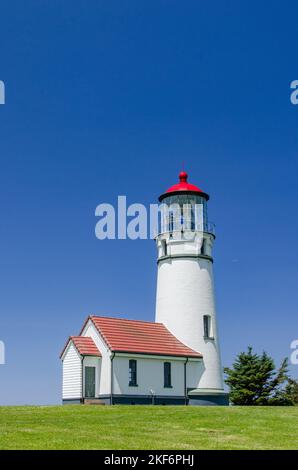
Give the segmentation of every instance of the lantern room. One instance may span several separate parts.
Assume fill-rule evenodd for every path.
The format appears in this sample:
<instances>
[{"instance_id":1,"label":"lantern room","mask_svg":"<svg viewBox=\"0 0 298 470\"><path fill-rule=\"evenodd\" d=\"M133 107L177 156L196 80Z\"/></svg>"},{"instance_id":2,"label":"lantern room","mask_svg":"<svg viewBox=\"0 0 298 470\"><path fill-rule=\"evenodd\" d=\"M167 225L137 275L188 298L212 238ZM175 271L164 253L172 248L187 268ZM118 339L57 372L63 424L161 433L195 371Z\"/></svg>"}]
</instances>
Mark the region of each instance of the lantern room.
<instances>
[{"instance_id":1,"label":"lantern room","mask_svg":"<svg viewBox=\"0 0 298 470\"><path fill-rule=\"evenodd\" d=\"M207 232L211 230L208 222L207 203L209 196L196 186L188 182L188 174L183 171L179 175L179 183L172 186L164 193L159 198L161 219L159 229L160 234L164 233L177 234L183 232Z\"/></svg>"}]
</instances>

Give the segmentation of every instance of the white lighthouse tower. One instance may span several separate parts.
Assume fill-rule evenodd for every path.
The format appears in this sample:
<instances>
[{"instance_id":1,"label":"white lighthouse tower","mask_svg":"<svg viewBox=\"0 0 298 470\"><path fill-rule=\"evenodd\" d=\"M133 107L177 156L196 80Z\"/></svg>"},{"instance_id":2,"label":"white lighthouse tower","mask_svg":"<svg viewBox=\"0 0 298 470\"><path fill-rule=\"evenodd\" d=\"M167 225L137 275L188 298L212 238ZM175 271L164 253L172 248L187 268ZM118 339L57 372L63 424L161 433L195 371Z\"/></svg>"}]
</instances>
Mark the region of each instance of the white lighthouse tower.
<instances>
[{"instance_id":1,"label":"white lighthouse tower","mask_svg":"<svg viewBox=\"0 0 298 470\"><path fill-rule=\"evenodd\" d=\"M214 293L212 248L215 238L214 230L208 221L207 204L209 196L196 186L187 182L188 174L182 171L179 176L180 181L160 196L162 220L156 240L158 252L158 268L155 322L163 323L182 343L204 355L200 373L186 380L192 385L189 397L204 395L212 398L213 404L223 404L228 399L223 390L223 381L216 316Z\"/></svg>"}]
</instances>

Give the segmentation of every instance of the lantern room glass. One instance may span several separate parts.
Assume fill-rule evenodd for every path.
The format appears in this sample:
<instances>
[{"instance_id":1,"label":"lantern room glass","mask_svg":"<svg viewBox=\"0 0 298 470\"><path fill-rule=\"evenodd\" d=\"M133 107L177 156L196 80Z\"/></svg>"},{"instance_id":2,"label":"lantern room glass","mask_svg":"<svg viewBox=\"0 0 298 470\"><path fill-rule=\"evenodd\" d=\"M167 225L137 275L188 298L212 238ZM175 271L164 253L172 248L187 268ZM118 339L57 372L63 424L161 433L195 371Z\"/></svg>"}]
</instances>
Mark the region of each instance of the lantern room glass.
<instances>
[{"instance_id":1,"label":"lantern room glass","mask_svg":"<svg viewBox=\"0 0 298 470\"><path fill-rule=\"evenodd\" d=\"M177 195L167 196L162 202L160 226L159 227L159 233L168 232L172 233L173 231L180 230L189 230L193 231L200 230L208 231L208 225L207 202L205 198L199 195L191 194L179 194Z\"/></svg>"}]
</instances>

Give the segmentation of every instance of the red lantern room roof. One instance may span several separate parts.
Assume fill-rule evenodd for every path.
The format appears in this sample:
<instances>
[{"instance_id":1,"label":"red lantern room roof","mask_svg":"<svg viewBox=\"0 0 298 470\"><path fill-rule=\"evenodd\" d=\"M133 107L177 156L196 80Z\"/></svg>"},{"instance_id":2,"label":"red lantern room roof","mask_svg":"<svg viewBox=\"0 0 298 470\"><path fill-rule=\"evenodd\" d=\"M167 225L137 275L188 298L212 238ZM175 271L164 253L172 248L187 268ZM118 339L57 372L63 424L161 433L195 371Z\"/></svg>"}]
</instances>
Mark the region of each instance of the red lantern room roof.
<instances>
[{"instance_id":1,"label":"red lantern room roof","mask_svg":"<svg viewBox=\"0 0 298 470\"><path fill-rule=\"evenodd\" d=\"M172 186L164 193L159 197L159 201L160 201L169 196L180 194L181 192L191 194L198 194L205 198L207 201L210 197L205 193L198 187L197 186L192 184L187 181L188 177L188 175L185 171L181 171L179 175L179 183L176 184Z\"/></svg>"}]
</instances>

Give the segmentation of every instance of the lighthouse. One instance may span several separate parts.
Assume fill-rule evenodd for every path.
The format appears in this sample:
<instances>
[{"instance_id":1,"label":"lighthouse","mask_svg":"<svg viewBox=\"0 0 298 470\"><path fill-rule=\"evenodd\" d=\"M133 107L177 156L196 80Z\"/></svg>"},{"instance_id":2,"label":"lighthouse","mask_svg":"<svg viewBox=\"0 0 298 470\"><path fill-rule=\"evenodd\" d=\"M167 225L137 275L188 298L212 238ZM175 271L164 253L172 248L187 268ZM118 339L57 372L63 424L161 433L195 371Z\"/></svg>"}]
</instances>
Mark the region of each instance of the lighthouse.
<instances>
[{"instance_id":1,"label":"lighthouse","mask_svg":"<svg viewBox=\"0 0 298 470\"><path fill-rule=\"evenodd\" d=\"M155 321L132 319L118 315L88 315L78 335L68 337L61 354L63 372L62 403L136 404L173 405L229 405L229 395L224 391L214 297L213 268L213 246L215 239L215 231L208 219L207 203L210 197L196 186L188 182L188 175L181 171L178 182L159 197L158 211L154 208L160 222L156 237L158 270Z\"/></svg>"},{"instance_id":2,"label":"lighthouse","mask_svg":"<svg viewBox=\"0 0 298 470\"><path fill-rule=\"evenodd\" d=\"M208 219L207 203L210 197L198 187L188 182L188 175L184 171L179 174L179 182L170 188L159 197L161 218L160 225L156 239L157 247L157 286L155 322L163 323L174 336L187 346L202 354L203 360L201 372L194 377L189 377L187 381L193 382L193 395L206 394L224 398L222 370L216 313L214 290L213 269L213 246L215 239L215 233L214 228Z\"/></svg>"}]
</instances>

